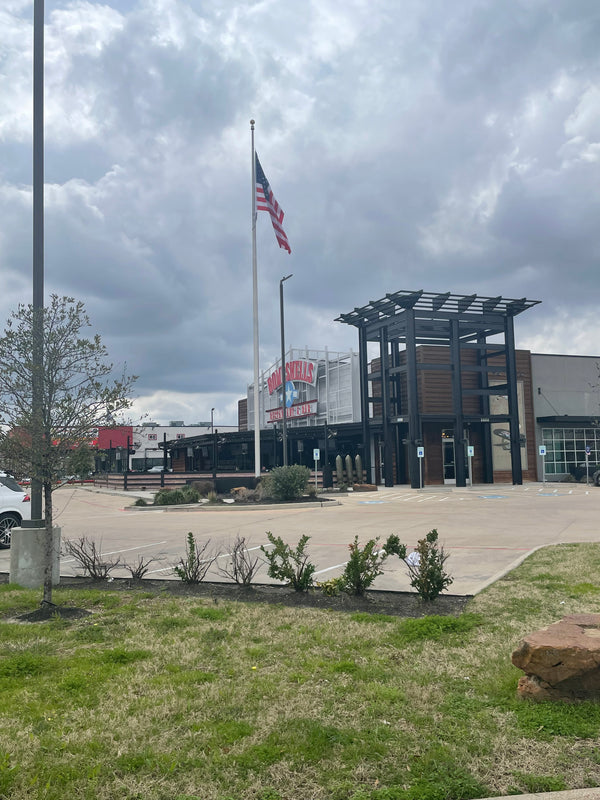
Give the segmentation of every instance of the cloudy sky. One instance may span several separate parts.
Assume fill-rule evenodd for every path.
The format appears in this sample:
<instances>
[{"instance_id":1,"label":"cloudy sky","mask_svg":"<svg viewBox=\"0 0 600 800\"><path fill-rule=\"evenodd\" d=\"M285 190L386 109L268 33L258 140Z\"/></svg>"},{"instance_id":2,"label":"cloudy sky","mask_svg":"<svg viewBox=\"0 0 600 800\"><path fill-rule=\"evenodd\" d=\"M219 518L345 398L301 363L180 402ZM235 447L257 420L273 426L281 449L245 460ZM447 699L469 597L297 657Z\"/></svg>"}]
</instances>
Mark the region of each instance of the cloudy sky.
<instances>
[{"instance_id":1,"label":"cloudy sky","mask_svg":"<svg viewBox=\"0 0 600 800\"><path fill-rule=\"evenodd\" d=\"M517 345L534 351L599 355L600 247L600 2L594 0L137 0L46 0L45 290L82 299L113 360L139 376L135 411L159 422L206 420L215 406L215 423L235 424L237 402L253 377L250 118L256 119L256 149L284 216L292 255L278 248L267 213L260 213L257 227L261 368L267 368L279 354L279 279L293 272L285 286L287 343L333 350L358 349L355 329L333 321L337 315L401 289L538 299L543 303L516 319ZM32 1L4 0L0 7L0 323L19 302L31 302Z\"/></svg>"}]
</instances>

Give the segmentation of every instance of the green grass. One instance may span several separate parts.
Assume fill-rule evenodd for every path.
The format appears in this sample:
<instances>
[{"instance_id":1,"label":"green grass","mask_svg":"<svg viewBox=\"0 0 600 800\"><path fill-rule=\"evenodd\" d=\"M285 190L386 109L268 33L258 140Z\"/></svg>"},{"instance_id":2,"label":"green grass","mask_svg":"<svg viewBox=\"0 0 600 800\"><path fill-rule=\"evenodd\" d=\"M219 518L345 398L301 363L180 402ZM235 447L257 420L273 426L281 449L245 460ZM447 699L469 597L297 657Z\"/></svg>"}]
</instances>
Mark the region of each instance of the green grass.
<instances>
[{"instance_id":1,"label":"green grass","mask_svg":"<svg viewBox=\"0 0 600 800\"><path fill-rule=\"evenodd\" d=\"M15 616L38 607L39 594L9 585L0 586L0 798L15 800L113 800L240 800L464 800L497 794L551 791L600 785L600 702L534 704L518 700L515 690L520 673L509 659L521 636L569 613L600 612L600 545L565 545L538 551L519 568L474 599L459 618L432 614L418 619L251 604L205 601L195 597L179 598L142 591L99 592L56 590L55 601L91 610L89 617L32 624L17 623Z\"/></svg>"}]
</instances>

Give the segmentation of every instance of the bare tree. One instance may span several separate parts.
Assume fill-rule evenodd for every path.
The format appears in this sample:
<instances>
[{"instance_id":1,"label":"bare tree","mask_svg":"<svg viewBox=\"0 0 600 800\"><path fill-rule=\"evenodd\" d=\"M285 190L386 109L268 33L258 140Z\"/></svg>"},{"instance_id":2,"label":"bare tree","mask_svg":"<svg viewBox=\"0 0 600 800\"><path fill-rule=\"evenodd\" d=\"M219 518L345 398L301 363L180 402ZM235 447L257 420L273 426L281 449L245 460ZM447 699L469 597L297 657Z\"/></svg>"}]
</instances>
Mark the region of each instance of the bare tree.
<instances>
[{"instance_id":1,"label":"bare tree","mask_svg":"<svg viewBox=\"0 0 600 800\"><path fill-rule=\"evenodd\" d=\"M72 298L53 295L43 314L43 375L40 420L32 407L33 380L39 378L39 369L33 364L33 346L34 310L32 305L21 305L12 313L0 342L0 452L7 463L41 484L44 498L45 548L44 586L42 604L52 604L52 534L53 518L52 491L57 479L64 474L66 464L74 449L90 441L98 427L107 423L131 405L130 396L135 377L122 373L117 379L113 375L113 368L99 334L87 335L90 322L83 303ZM33 442L41 442L35 449Z\"/></svg>"}]
</instances>

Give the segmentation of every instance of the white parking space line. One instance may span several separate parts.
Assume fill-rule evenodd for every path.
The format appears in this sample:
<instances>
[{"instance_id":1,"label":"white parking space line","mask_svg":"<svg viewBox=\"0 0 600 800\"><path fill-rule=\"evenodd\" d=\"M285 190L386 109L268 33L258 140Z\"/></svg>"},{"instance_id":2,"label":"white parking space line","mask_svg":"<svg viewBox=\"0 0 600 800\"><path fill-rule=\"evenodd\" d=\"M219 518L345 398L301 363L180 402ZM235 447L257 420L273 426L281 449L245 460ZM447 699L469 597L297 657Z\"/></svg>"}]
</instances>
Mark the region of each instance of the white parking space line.
<instances>
[{"instance_id":1,"label":"white parking space line","mask_svg":"<svg viewBox=\"0 0 600 800\"><path fill-rule=\"evenodd\" d=\"M348 562L343 562L343 563L326 568L315 572L314 575L319 575L332 570L345 567Z\"/></svg>"},{"instance_id":2,"label":"white parking space line","mask_svg":"<svg viewBox=\"0 0 600 800\"><path fill-rule=\"evenodd\" d=\"M152 547L159 545L166 544L166 540L155 542L146 544L123 549L119 550L102 552L98 555L103 556L127 552ZM61 564L65 564L72 563L78 560L74 558L61 558Z\"/></svg>"},{"instance_id":3,"label":"white parking space line","mask_svg":"<svg viewBox=\"0 0 600 800\"><path fill-rule=\"evenodd\" d=\"M250 552L264 548L275 546L268 542L267 544L250 548L245 548L244 551L249 553ZM231 557L233 553L225 553L217 555L217 559Z\"/></svg>"},{"instance_id":4,"label":"white parking space line","mask_svg":"<svg viewBox=\"0 0 600 800\"><path fill-rule=\"evenodd\" d=\"M162 540L164 541L155 542L123 549L111 551L103 551L100 555L110 555L132 551L146 548L151 547L158 545L167 544L167 540Z\"/></svg>"}]
</instances>

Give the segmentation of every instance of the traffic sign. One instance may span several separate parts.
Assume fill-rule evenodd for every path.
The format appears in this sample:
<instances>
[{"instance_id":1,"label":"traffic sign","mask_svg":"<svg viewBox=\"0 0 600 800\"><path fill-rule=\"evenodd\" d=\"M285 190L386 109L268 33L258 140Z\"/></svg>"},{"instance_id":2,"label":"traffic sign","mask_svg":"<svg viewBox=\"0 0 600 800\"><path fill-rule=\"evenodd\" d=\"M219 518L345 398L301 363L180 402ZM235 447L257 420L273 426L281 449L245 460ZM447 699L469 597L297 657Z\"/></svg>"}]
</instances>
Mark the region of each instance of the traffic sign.
<instances>
[{"instance_id":1,"label":"traffic sign","mask_svg":"<svg viewBox=\"0 0 600 800\"><path fill-rule=\"evenodd\" d=\"M417 457L420 458L424 458L424 447L422 446L418 446L417 449Z\"/></svg>"},{"instance_id":2,"label":"traffic sign","mask_svg":"<svg viewBox=\"0 0 600 800\"><path fill-rule=\"evenodd\" d=\"M546 446L542 445L540 446L539 447L539 455L541 456L545 456L547 451L546 450Z\"/></svg>"},{"instance_id":3,"label":"traffic sign","mask_svg":"<svg viewBox=\"0 0 600 800\"><path fill-rule=\"evenodd\" d=\"M313 460L315 461L319 461L320 459L320 449L316 448L314 449L313 450Z\"/></svg>"}]
</instances>

